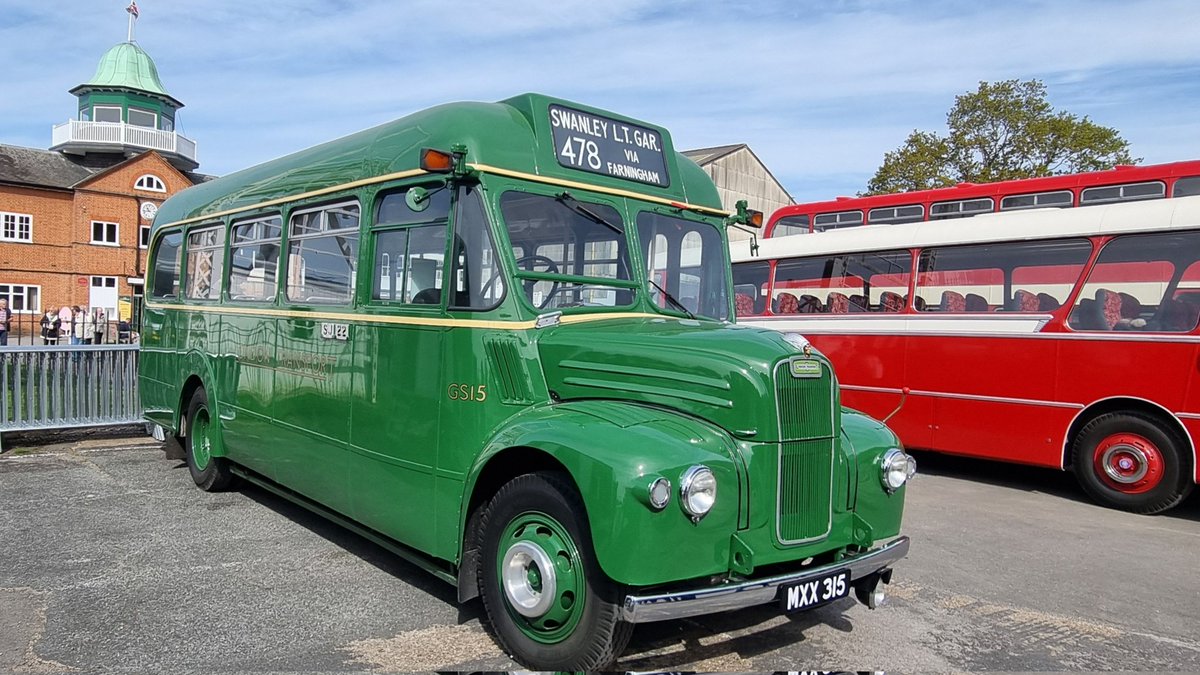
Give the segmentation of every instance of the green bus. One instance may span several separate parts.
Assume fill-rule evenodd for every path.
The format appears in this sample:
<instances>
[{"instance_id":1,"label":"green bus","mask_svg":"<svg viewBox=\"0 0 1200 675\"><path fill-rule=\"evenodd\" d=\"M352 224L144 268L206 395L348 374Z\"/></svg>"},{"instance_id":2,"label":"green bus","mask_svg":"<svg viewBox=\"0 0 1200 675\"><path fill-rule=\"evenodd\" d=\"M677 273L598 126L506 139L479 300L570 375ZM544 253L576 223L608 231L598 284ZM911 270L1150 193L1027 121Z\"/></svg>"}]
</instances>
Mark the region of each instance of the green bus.
<instances>
[{"instance_id":1,"label":"green bus","mask_svg":"<svg viewBox=\"0 0 1200 675\"><path fill-rule=\"evenodd\" d=\"M496 103L448 103L196 186L165 201L152 227L139 382L148 419L180 439L193 480L204 490L221 490L243 479L313 509L456 585L461 602L481 598L493 638L517 661L536 670L587 670L605 667L623 651L635 624L777 602L781 612L806 609L854 594L874 608L909 542L900 532L904 486L916 466L885 425L840 406L838 384L828 361L798 337L734 324L726 226L749 221L748 212L725 213L710 177L677 152L664 128L572 102L529 93Z\"/></svg>"}]
</instances>

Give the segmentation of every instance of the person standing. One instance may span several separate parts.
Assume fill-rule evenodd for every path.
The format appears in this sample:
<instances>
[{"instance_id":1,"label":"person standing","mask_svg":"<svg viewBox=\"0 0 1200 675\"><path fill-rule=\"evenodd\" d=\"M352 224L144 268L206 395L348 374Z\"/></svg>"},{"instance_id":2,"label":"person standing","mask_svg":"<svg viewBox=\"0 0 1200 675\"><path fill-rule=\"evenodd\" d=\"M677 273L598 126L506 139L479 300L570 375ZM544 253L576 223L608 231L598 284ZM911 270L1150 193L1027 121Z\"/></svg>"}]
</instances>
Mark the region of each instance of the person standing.
<instances>
[{"instance_id":1,"label":"person standing","mask_svg":"<svg viewBox=\"0 0 1200 675\"><path fill-rule=\"evenodd\" d=\"M84 343L85 325L85 311L78 306L73 306L72 319L70 329L71 333L69 341L71 345L80 345Z\"/></svg>"},{"instance_id":2,"label":"person standing","mask_svg":"<svg viewBox=\"0 0 1200 675\"><path fill-rule=\"evenodd\" d=\"M12 312L8 307L8 298L0 298L0 346L7 346L8 342L8 334Z\"/></svg>"},{"instance_id":3,"label":"person standing","mask_svg":"<svg viewBox=\"0 0 1200 675\"><path fill-rule=\"evenodd\" d=\"M41 333L45 345L58 345L59 332L61 323L56 309L52 308L47 310L45 314L40 321Z\"/></svg>"},{"instance_id":4,"label":"person standing","mask_svg":"<svg viewBox=\"0 0 1200 675\"><path fill-rule=\"evenodd\" d=\"M95 308L84 308L82 323L82 339L84 344L93 344L95 329Z\"/></svg>"},{"instance_id":5,"label":"person standing","mask_svg":"<svg viewBox=\"0 0 1200 675\"><path fill-rule=\"evenodd\" d=\"M71 306L65 305L58 311L60 343L65 344L70 340L62 338L70 338L70 333L71 323L73 315Z\"/></svg>"},{"instance_id":6,"label":"person standing","mask_svg":"<svg viewBox=\"0 0 1200 675\"><path fill-rule=\"evenodd\" d=\"M96 308L95 322L93 330L95 338L93 344L103 344L105 336L107 332L108 322L105 312L103 308Z\"/></svg>"}]
</instances>

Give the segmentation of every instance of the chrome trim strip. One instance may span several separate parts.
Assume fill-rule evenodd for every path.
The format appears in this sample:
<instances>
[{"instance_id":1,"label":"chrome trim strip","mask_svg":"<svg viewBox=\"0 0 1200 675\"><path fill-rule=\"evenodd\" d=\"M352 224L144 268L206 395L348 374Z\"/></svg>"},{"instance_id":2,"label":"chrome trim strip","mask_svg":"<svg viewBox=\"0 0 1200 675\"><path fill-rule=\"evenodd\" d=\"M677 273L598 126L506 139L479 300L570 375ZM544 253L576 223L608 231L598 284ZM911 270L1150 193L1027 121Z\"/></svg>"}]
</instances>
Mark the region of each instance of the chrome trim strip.
<instances>
[{"instance_id":1,"label":"chrome trim strip","mask_svg":"<svg viewBox=\"0 0 1200 675\"><path fill-rule=\"evenodd\" d=\"M883 570L907 555L909 548L909 537L902 536L885 545L862 555L794 573L714 587L643 596L629 595L623 600L622 619L631 623L643 623L683 618L744 608L774 601L781 586L806 581L836 570L849 569L852 582Z\"/></svg>"},{"instance_id":2,"label":"chrome trim strip","mask_svg":"<svg viewBox=\"0 0 1200 675\"><path fill-rule=\"evenodd\" d=\"M830 428L834 436L828 439L830 456L829 495L826 531L818 535L798 540L789 540L784 538L781 531L782 509L782 475L783 453L785 443L794 441L785 441L782 428L782 410L780 396L780 370L786 367L790 378L791 362L799 360L814 360L806 356L798 356L778 362L775 368L773 383L775 392L779 446L777 457L775 532L778 543L786 545L797 545L820 540L827 537L832 527L832 510L834 479L837 463L836 453L837 435L840 431L837 424L836 412L838 409L837 390L832 364L816 359L822 368L822 379L827 375L830 379L829 387L830 395ZM797 439L803 441L821 439Z\"/></svg>"},{"instance_id":3,"label":"chrome trim strip","mask_svg":"<svg viewBox=\"0 0 1200 675\"><path fill-rule=\"evenodd\" d=\"M1084 404L1003 397L919 390L908 390L908 396L925 396L1004 403L1075 409L1084 409ZM846 390L901 394L901 389L881 387L873 387L841 384L841 389Z\"/></svg>"}]
</instances>

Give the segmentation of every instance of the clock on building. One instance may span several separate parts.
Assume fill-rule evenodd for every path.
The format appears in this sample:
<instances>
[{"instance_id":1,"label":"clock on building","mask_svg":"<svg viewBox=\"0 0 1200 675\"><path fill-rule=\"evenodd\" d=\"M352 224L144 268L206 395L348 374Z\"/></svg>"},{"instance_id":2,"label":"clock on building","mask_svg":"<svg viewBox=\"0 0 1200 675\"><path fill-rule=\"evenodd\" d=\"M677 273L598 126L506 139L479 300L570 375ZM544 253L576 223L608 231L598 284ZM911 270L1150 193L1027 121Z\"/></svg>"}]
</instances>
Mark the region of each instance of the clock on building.
<instances>
[{"instance_id":1,"label":"clock on building","mask_svg":"<svg viewBox=\"0 0 1200 675\"><path fill-rule=\"evenodd\" d=\"M153 220L153 219L157 212L157 205L152 202L142 202L140 206L140 213L141 217L147 220Z\"/></svg>"}]
</instances>

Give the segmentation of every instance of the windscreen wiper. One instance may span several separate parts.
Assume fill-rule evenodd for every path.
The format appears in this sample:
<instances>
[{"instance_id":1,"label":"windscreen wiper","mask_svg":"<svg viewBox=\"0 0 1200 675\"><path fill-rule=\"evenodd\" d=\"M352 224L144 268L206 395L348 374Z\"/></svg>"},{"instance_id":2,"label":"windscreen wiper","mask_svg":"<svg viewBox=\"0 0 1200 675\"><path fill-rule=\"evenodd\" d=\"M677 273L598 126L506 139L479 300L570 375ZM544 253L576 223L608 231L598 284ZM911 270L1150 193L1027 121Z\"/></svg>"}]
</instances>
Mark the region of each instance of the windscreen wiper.
<instances>
[{"instance_id":1,"label":"windscreen wiper","mask_svg":"<svg viewBox=\"0 0 1200 675\"><path fill-rule=\"evenodd\" d=\"M688 316L689 319L695 320L696 316L691 311L672 295L663 288L652 279L648 279L648 283L658 290L670 304L681 311Z\"/></svg>"},{"instance_id":2,"label":"windscreen wiper","mask_svg":"<svg viewBox=\"0 0 1200 675\"><path fill-rule=\"evenodd\" d=\"M619 234L624 235L623 229L616 225L584 206L581 202L568 192L564 191L555 197L558 201L574 211L588 218L594 222L604 225Z\"/></svg>"}]
</instances>

